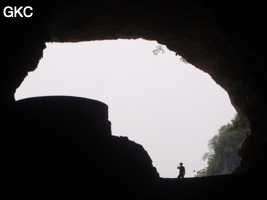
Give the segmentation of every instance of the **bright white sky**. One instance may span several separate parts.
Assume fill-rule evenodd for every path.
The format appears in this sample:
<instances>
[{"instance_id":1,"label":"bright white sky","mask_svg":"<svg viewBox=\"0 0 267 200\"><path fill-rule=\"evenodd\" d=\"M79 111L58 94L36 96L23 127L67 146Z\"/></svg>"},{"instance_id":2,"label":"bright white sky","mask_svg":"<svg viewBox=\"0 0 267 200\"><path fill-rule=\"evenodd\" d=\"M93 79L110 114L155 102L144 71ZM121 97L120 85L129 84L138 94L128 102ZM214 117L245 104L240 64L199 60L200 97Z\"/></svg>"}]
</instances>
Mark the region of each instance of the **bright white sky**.
<instances>
[{"instance_id":1,"label":"bright white sky","mask_svg":"<svg viewBox=\"0 0 267 200\"><path fill-rule=\"evenodd\" d=\"M197 171L205 167L207 163L202 160L203 153L208 152L207 143L217 132L221 126L230 122L236 112L230 103L228 95L223 89L212 80L210 76L191 65L181 62L179 57L165 47L165 53L155 56L152 52L158 44L154 41L140 40L121 40L74 43L48 43L43 58L35 71L30 73L17 91L15 96L17 100L29 97L55 95L67 95L83 97L94 99L104 102L109 106L109 119L112 123L112 129L113 135L126 136L131 140L143 145L149 154L161 177L175 178L178 174L177 166L179 162L183 162L187 172L186 177L194 177Z\"/></svg>"}]
</instances>

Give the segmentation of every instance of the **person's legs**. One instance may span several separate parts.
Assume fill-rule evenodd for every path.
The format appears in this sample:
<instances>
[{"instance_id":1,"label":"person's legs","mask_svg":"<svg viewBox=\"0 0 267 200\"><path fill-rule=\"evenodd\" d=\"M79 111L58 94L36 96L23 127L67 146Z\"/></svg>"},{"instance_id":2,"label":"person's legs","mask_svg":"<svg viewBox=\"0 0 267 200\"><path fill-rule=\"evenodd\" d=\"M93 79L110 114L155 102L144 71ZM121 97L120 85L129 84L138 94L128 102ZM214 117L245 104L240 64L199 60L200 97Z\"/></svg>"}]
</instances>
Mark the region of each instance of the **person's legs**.
<instances>
[{"instance_id":1,"label":"person's legs","mask_svg":"<svg viewBox=\"0 0 267 200\"><path fill-rule=\"evenodd\" d=\"M178 177L179 178L184 178L184 175L183 174L179 174Z\"/></svg>"}]
</instances>

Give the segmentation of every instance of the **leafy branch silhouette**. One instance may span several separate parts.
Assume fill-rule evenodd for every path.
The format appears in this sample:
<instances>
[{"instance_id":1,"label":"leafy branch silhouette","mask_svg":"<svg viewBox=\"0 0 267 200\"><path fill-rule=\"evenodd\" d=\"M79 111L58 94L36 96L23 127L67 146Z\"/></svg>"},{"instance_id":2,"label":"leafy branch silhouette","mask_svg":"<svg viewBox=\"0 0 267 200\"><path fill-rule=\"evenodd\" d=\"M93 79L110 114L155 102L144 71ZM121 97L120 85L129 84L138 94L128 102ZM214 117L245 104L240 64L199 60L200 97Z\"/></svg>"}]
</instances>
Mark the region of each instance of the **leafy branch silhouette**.
<instances>
[{"instance_id":1,"label":"leafy branch silhouette","mask_svg":"<svg viewBox=\"0 0 267 200\"><path fill-rule=\"evenodd\" d=\"M156 55L157 55L161 52L163 54L166 52L164 51L162 46L160 45L159 45L155 47L157 48L154 50L153 49L153 54Z\"/></svg>"}]
</instances>

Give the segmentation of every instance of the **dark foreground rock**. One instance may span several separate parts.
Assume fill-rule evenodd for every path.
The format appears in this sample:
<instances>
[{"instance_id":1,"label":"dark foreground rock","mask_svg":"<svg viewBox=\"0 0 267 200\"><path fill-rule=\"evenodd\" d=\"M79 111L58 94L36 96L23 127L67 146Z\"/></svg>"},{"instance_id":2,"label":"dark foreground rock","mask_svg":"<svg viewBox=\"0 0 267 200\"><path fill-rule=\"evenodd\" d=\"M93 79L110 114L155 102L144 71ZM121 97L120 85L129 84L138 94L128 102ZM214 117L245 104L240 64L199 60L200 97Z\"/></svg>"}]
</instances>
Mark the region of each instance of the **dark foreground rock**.
<instances>
[{"instance_id":1,"label":"dark foreground rock","mask_svg":"<svg viewBox=\"0 0 267 200\"><path fill-rule=\"evenodd\" d=\"M4 123L2 125L4 132L1 136L1 162L2 168L1 183L1 199L106 199L134 199L145 194L145 192L159 177L156 170L152 165L152 161L142 146L131 141L124 137L116 137L111 135L110 124L108 120L108 109L107 105L97 101L82 98L64 97L43 97L41 98L33 98L19 101L15 103L6 110Z\"/></svg>"},{"instance_id":2,"label":"dark foreground rock","mask_svg":"<svg viewBox=\"0 0 267 200\"><path fill-rule=\"evenodd\" d=\"M267 177L250 174L233 174L231 175L227 175L196 178L174 179L170 179L162 178L155 184L153 188L147 196L145 200L192 200L199 199L214 200L212 199L221 200L248 199L260 199L265 197L265 193L266 184L264 180Z\"/></svg>"}]
</instances>

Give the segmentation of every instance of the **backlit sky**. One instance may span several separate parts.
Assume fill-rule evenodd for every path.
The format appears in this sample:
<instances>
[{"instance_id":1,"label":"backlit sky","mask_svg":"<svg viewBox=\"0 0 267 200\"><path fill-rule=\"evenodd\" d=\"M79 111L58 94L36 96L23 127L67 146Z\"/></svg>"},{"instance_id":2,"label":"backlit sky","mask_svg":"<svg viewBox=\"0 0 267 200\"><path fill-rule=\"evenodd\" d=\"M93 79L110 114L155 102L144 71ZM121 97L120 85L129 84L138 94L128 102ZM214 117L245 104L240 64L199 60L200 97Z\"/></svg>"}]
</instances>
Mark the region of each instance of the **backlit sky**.
<instances>
[{"instance_id":1,"label":"backlit sky","mask_svg":"<svg viewBox=\"0 0 267 200\"><path fill-rule=\"evenodd\" d=\"M208 152L207 143L217 132L221 126L230 122L236 112L230 103L228 95L223 89L212 80L210 76L191 65L181 62L179 56L164 47L165 54L153 55L153 51L158 44L154 41L140 40L122 40L75 43L48 43L44 53L44 57L35 71L30 73L18 89L15 96L17 100L34 96L65 95L84 97L99 100L109 105L109 119L112 124L112 135L125 136L142 145L150 156L161 177L175 178L178 174L177 166L179 162L183 162L186 169L186 177L192 177L196 174L194 170L198 171L205 167L207 163L202 160L203 153Z\"/></svg>"}]
</instances>

